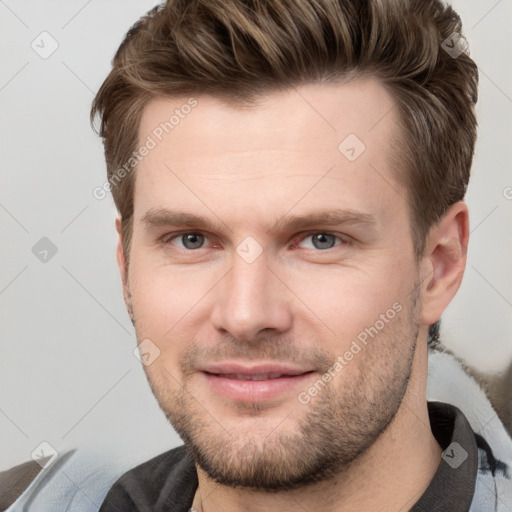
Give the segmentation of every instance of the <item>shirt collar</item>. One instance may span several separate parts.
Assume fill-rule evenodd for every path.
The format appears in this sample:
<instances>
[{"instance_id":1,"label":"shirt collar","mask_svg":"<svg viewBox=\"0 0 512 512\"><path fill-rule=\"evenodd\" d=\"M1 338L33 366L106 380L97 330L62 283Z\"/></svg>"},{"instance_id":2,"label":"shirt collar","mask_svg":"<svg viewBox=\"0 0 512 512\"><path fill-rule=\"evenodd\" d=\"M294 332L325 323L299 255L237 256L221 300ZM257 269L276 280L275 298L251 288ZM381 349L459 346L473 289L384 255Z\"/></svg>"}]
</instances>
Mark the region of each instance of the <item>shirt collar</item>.
<instances>
[{"instance_id":1,"label":"shirt collar","mask_svg":"<svg viewBox=\"0 0 512 512\"><path fill-rule=\"evenodd\" d=\"M425 512L435 510L439 512L445 511L456 512L466 512L470 509L474 494L478 467L478 450L473 430L463 413L455 406L441 402L427 402L429 416L432 433L443 450L442 459L436 472L426 491L410 510L410 512Z\"/></svg>"}]
</instances>

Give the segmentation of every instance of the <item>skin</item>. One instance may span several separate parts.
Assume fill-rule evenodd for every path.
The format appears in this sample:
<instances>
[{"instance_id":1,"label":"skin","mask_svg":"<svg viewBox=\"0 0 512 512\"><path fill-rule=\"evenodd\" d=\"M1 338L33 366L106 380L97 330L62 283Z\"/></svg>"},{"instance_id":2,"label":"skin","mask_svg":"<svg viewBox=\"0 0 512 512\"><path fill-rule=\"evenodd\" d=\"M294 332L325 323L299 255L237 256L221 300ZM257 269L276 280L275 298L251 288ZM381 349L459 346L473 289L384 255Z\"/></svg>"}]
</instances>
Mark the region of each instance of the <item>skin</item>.
<instances>
[{"instance_id":1,"label":"skin","mask_svg":"<svg viewBox=\"0 0 512 512\"><path fill-rule=\"evenodd\" d=\"M465 265L469 229L467 208L463 202L455 203L429 234L424 256L417 262L413 253L407 193L394 174L392 135L400 132L393 97L375 79L365 79L342 84L312 84L268 95L252 108L238 108L208 96L197 96L198 104L138 165L135 185L133 234L128 266L120 238L117 251L125 298L139 341L149 339L161 352L144 370L161 408L195 455L199 484L193 507L206 512L382 510L408 510L423 494L441 461L441 449L430 431L426 400L428 326L438 320L460 285ZM248 365L263 362L292 363L312 371L299 384L267 400L237 399L218 394L200 370L210 362L236 361ZM287 218L344 208L371 215L373 224L341 223L288 226ZM139 130L141 145L157 126L188 98L156 98L146 106ZM337 372L331 370L335 360L350 350L353 340L383 316L389 321ZM162 209L204 216L217 226L163 222ZM355 161L349 161L337 148L348 134L356 134L367 148ZM306 405L297 398L330 370L334 376ZM197 250L183 245L182 232L199 234ZM236 251L242 246L250 256L262 252L250 263ZM321 248L314 244L314 233L326 233ZM402 308L390 319L393 303ZM252 236L251 245L241 244Z\"/></svg>"}]
</instances>

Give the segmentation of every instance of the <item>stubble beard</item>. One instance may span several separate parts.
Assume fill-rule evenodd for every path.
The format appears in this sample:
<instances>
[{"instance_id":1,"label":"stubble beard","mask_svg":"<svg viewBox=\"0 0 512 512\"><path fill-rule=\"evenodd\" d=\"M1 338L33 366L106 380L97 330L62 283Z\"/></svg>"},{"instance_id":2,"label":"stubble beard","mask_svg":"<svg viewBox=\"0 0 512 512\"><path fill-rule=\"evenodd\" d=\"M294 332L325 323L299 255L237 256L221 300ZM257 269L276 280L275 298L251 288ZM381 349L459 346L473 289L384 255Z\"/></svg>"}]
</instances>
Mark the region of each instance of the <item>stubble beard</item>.
<instances>
[{"instance_id":1,"label":"stubble beard","mask_svg":"<svg viewBox=\"0 0 512 512\"><path fill-rule=\"evenodd\" d=\"M351 463L371 447L391 423L400 407L410 380L419 330L419 293L416 284L408 305L388 326L366 345L342 371L305 406L298 402L291 413L283 414L282 424L264 436L256 435L256 430L244 431L233 428L229 430L215 418L215 412L197 400L185 374L178 390L175 379L165 370L157 374L149 367L144 368L150 386L163 412L189 449L197 464L212 480L225 486L270 492L291 490L329 479L347 469ZM252 415L254 419L265 416L265 407L251 404L237 409L234 405L233 413ZM330 367L337 355L330 358ZM181 361L183 368L190 364ZM289 428L294 419L294 429Z\"/></svg>"}]
</instances>

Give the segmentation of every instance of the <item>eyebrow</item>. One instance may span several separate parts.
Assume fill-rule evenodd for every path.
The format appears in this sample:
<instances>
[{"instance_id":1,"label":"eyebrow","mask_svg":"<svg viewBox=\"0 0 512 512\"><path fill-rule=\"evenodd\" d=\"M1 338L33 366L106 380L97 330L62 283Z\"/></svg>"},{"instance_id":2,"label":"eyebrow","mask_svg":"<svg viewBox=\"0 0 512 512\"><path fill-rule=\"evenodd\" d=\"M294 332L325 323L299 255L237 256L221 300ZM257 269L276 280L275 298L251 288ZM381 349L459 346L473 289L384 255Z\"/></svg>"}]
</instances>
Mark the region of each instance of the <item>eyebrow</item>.
<instances>
[{"instance_id":1,"label":"eyebrow","mask_svg":"<svg viewBox=\"0 0 512 512\"><path fill-rule=\"evenodd\" d=\"M344 209L335 209L331 210L314 211L310 213L301 215L286 215L274 223L268 231L272 233L284 230L296 230L312 228L316 226L358 225L370 228L376 226L376 218L371 214ZM155 208L147 211L140 220L144 225L146 230L162 227L175 226L202 229L219 232L227 229L231 230L227 224L219 220L213 220L200 215L163 208Z\"/></svg>"}]
</instances>

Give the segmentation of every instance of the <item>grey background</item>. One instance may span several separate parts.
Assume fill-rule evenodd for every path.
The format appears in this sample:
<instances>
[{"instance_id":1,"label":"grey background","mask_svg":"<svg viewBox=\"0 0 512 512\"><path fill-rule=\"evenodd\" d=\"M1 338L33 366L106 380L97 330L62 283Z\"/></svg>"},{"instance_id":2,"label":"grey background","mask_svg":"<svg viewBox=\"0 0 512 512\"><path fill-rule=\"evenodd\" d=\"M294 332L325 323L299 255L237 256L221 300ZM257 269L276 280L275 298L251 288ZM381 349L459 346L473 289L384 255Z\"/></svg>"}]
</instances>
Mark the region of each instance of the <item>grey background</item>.
<instances>
[{"instance_id":1,"label":"grey background","mask_svg":"<svg viewBox=\"0 0 512 512\"><path fill-rule=\"evenodd\" d=\"M91 100L110 68L110 61L128 27L156 2L141 0L82 0L28 1L0 0L0 132L1 170L0 205L1 240L0 307L1 348L0 375L0 471L28 459L40 442L47 441L59 452L79 445L132 451L140 461L180 443L151 394L140 364L132 353L137 343L124 306L115 258L116 233L113 225L116 214L110 195L98 201L91 192L106 181L101 142L87 123ZM512 357L512 126L512 0L459 0L452 3L463 19L472 55L480 67L479 138L467 200L470 209L471 235L467 269L461 289L444 316L443 341L471 364L487 371L501 371ZM54 54L43 60L30 45L34 41L48 51L53 41L40 33L46 30L59 45ZM58 251L53 256L48 241L39 241L46 236Z\"/></svg>"}]
</instances>

